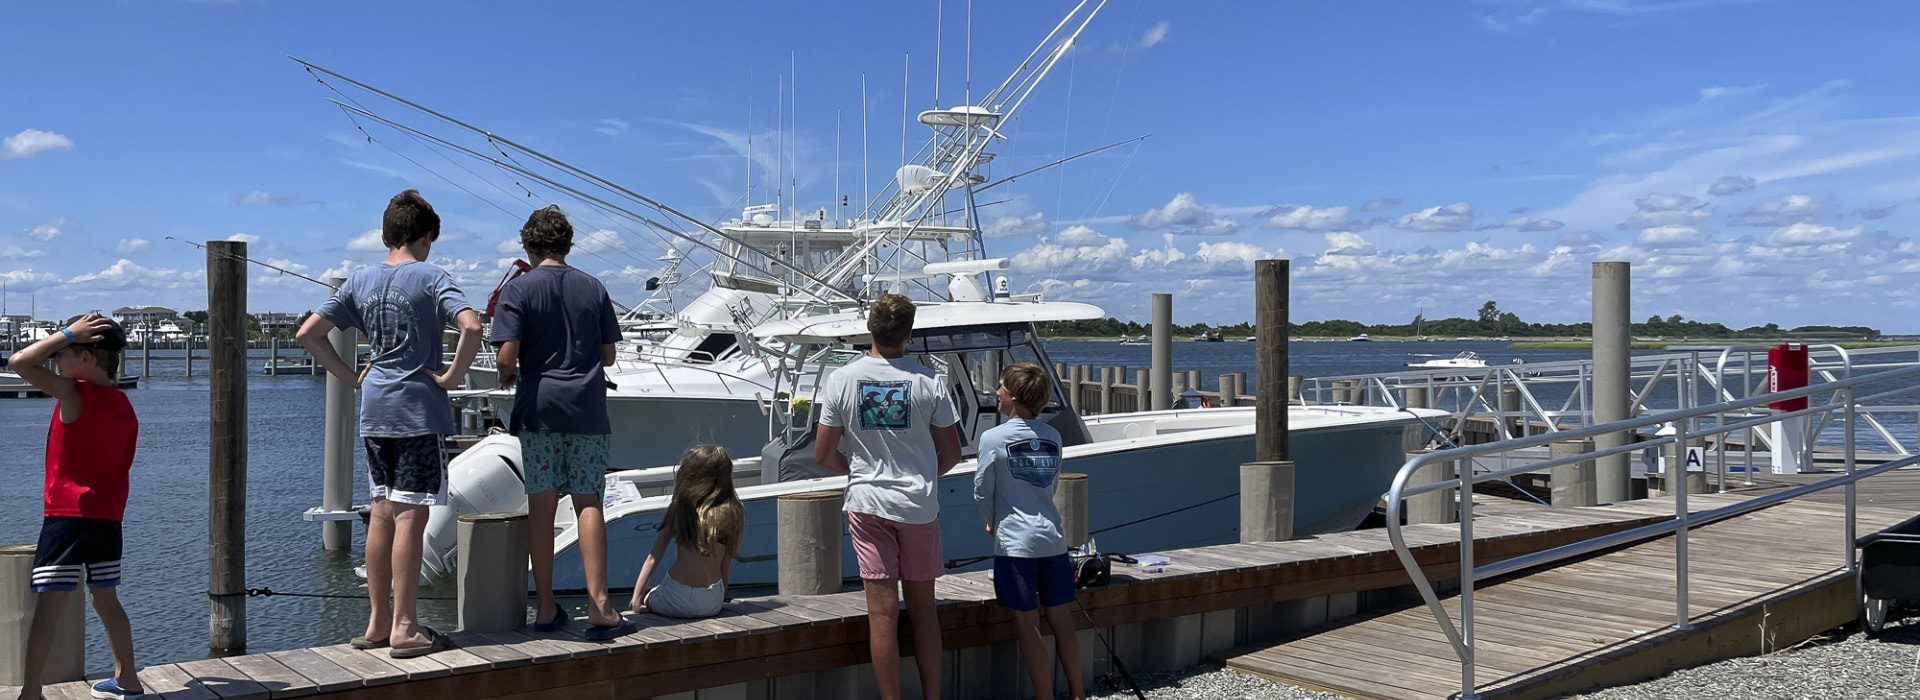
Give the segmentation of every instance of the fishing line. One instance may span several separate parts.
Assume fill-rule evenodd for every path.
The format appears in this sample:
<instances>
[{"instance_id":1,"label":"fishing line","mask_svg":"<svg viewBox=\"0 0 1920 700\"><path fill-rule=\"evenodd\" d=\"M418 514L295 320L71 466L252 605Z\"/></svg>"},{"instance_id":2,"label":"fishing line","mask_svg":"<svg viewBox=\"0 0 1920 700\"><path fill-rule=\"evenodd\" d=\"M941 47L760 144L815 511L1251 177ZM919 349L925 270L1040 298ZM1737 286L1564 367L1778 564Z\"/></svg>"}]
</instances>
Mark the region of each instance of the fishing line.
<instances>
[{"instance_id":1,"label":"fishing line","mask_svg":"<svg viewBox=\"0 0 1920 700\"><path fill-rule=\"evenodd\" d=\"M165 239L181 242L206 251L211 254L228 259L261 266L272 270L318 284L332 291L335 287L328 283L286 268L245 257L212 250L205 245L191 241L166 235Z\"/></svg>"}]
</instances>

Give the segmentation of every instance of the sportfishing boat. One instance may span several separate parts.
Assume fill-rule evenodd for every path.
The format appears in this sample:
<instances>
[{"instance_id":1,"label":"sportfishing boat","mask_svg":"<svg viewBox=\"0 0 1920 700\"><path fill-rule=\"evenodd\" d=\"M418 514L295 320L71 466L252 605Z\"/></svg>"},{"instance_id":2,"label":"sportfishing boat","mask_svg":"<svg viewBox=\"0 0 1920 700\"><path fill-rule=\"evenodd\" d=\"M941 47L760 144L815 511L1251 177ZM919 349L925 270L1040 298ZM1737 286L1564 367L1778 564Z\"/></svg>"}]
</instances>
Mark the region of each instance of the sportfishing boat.
<instances>
[{"instance_id":1,"label":"sportfishing boat","mask_svg":"<svg viewBox=\"0 0 1920 700\"><path fill-rule=\"evenodd\" d=\"M1105 551L1138 552L1232 542L1237 538L1238 464L1252 458L1255 428L1253 408L1186 409L1083 417L1068 408L1056 379L1053 400L1040 417L1062 433L1066 469L1091 477L1091 530ZM999 296L923 304L918 310L910 355L941 372L957 402L965 460L941 480L939 490L944 517L964 523L975 517L970 494L978 436L999 423L992 388L1002 366L1023 361L1052 367L1034 323L1100 318L1100 308L1085 304ZM1353 529L1372 511L1404 457L1408 432L1444 412L1356 406L1292 406L1289 410L1290 444L1297 467L1295 532L1304 535ZM808 401L788 401L772 412L779 421L778 437L757 454L736 454L736 483L747 510L747 535L733 576L736 587L774 583L777 567L775 504L781 494L844 490L847 478L827 473L810 459L817 410ZM605 495L610 581L628 581L636 577L669 500L674 466L611 473ZM809 393L834 368L859 357L866 338L864 318L854 311L772 322L752 330L757 340L782 342L813 362L790 364L787 379L798 393ZM556 587L580 588L576 532L563 506L556 541ZM992 545L982 528L958 524L942 528L943 549L951 559L992 553ZM468 474L468 479L513 480L515 472L502 464L486 474ZM854 576L854 558L848 543L843 558L847 576ZM455 478L454 490L479 489Z\"/></svg>"}]
</instances>

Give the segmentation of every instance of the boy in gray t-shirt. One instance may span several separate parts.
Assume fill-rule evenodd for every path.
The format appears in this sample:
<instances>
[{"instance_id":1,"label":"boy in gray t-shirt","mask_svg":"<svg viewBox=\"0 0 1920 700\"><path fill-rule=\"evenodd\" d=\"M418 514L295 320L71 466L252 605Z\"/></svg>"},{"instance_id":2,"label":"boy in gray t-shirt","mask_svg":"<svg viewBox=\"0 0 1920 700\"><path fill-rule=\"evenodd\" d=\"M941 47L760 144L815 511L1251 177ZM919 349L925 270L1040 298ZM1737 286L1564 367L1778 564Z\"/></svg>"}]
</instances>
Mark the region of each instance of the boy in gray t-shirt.
<instances>
[{"instance_id":1,"label":"boy in gray t-shirt","mask_svg":"<svg viewBox=\"0 0 1920 700\"><path fill-rule=\"evenodd\" d=\"M389 254L382 265L355 270L341 287L304 322L295 339L333 375L361 389L360 429L366 448L372 504L366 543L366 564L371 613L365 634L351 643L361 649L388 647L393 658L413 658L451 647L450 639L417 622L416 603L421 567L421 545L430 506L447 504L447 478L443 439L454 430L446 391L461 385L482 341L480 320L446 270L425 262L439 234L439 217L419 193L410 189L392 198L383 217L382 237ZM367 335L373 355L363 380L334 350L326 335L335 328L359 329ZM461 331L452 367L442 368L442 330L451 323Z\"/></svg>"},{"instance_id":2,"label":"boy in gray t-shirt","mask_svg":"<svg viewBox=\"0 0 1920 700\"><path fill-rule=\"evenodd\" d=\"M536 267L503 286L493 317L491 342L499 346L497 364L501 387L517 386L509 428L520 440L529 513L530 556L537 597L535 631L550 632L569 623L569 617L554 599L552 584L554 540L551 534L560 495L569 495L576 515L589 602L587 637L598 640L620 635L624 621L608 600L602 494L610 457L605 367L612 365L620 334L614 309L606 288L590 274L565 264L574 239L574 228L557 205L535 210L521 230L521 243Z\"/></svg>"}]
</instances>

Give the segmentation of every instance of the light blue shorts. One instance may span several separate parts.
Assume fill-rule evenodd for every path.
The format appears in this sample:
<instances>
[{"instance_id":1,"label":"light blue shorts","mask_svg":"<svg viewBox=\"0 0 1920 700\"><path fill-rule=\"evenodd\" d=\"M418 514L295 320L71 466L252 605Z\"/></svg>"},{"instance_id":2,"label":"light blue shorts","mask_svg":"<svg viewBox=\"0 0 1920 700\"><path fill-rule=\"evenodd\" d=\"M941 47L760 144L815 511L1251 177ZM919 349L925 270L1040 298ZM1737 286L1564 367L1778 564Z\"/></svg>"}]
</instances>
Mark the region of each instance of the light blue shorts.
<instances>
[{"instance_id":1,"label":"light blue shorts","mask_svg":"<svg viewBox=\"0 0 1920 700\"><path fill-rule=\"evenodd\" d=\"M608 435L537 432L525 432L519 435L525 470L525 492L530 495L552 490L565 495L591 494L598 495L604 491L605 474L610 461L610 439Z\"/></svg>"}]
</instances>

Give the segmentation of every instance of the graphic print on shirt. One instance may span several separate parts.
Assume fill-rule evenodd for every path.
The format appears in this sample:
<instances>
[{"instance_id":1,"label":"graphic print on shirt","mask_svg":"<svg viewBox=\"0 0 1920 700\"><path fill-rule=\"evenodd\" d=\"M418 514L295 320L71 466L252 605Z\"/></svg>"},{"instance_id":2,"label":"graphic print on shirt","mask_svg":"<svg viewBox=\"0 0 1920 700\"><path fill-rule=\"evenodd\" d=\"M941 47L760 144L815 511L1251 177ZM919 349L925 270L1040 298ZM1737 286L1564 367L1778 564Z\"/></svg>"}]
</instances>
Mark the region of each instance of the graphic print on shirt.
<instances>
[{"instance_id":1,"label":"graphic print on shirt","mask_svg":"<svg viewBox=\"0 0 1920 700\"><path fill-rule=\"evenodd\" d=\"M361 311L372 353L371 364L388 369L414 370L418 368L401 366L410 353L416 331L416 318L411 302L403 292L384 286L364 302Z\"/></svg>"},{"instance_id":2,"label":"graphic print on shirt","mask_svg":"<svg viewBox=\"0 0 1920 700\"><path fill-rule=\"evenodd\" d=\"M1009 471L1013 477L1039 488L1051 487L1058 476L1061 458L1061 447L1049 440L1033 438L1007 445Z\"/></svg>"},{"instance_id":3,"label":"graphic print on shirt","mask_svg":"<svg viewBox=\"0 0 1920 700\"><path fill-rule=\"evenodd\" d=\"M861 430L894 431L907 429L912 425L910 381L890 381L860 380L857 385L859 404L858 412Z\"/></svg>"}]
</instances>

